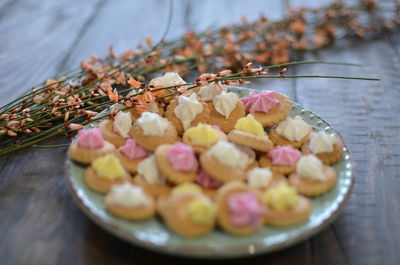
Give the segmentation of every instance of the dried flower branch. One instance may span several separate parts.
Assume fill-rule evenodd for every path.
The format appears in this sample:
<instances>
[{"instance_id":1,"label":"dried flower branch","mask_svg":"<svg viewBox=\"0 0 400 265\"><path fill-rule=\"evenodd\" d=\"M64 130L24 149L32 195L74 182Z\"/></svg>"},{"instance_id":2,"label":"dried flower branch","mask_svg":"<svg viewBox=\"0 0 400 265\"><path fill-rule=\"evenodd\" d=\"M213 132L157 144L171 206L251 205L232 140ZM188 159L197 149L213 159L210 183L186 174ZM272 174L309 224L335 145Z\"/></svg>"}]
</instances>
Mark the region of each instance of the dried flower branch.
<instances>
[{"instance_id":1,"label":"dried flower branch","mask_svg":"<svg viewBox=\"0 0 400 265\"><path fill-rule=\"evenodd\" d=\"M0 108L0 155L34 145L56 135L66 135L88 123L100 118L96 115L117 102L127 109L132 109L138 113L148 110L156 105L163 107L172 96L205 84L216 82L228 85L240 85L247 84L249 80L261 78L339 78L374 80L370 78L362 78L310 75L297 76L287 75L286 71L290 66L307 64L326 63L330 62L289 62L293 51L298 52L317 49L333 44L338 38L349 36L366 39L396 29L400 26L400 4L392 3L378 3L373 0L363 0L356 6L347 6L341 1L337 1L326 7L315 9L298 9L288 8L288 17L280 21L272 22L263 16L252 23L242 16L241 23L215 30L207 30L201 33L187 32L182 38L165 43L164 39L171 24L172 12L170 12L168 26L160 42L154 45L151 39L146 39L146 48L140 45L137 49L126 51L120 55L116 54L110 45L109 54L103 59L94 55L90 59L83 61L80 68L64 74L60 77L47 80L30 91ZM194 74L199 76L195 81L174 86L164 87L146 84L156 72L177 72L186 78ZM272 68L281 71L276 75L268 73ZM382 11L389 4L390 13ZM115 116L116 111L112 110L109 117ZM215 72L218 74L202 74L206 72ZM340 65L354 65L344 63Z\"/></svg>"}]
</instances>

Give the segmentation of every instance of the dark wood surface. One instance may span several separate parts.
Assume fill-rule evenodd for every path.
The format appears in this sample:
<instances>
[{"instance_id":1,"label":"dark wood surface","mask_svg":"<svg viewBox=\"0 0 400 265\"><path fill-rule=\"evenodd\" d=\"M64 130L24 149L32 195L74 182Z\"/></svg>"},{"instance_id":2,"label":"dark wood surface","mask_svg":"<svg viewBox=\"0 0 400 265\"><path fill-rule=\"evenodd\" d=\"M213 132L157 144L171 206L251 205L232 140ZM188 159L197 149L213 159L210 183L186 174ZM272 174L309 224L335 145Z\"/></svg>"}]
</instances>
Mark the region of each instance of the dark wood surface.
<instances>
[{"instance_id":1,"label":"dark wood surface","mask_svg":"<svg viewBox=\"0 0 400 265\"><path fill-rule=\"evenodd\" d=\"M314 237L293 247L271 254L252 258L224 261L206 262L220 264L294 264L298 265L335 264L400 264L400 80L400 36L392 36L366 42L345 39L333 47L316 53L303 55L304 59L360 63L364 67L310 66L291 68L298 74L330 74L379 77L383 81L377 82L313 79L264 81L250 84L256 88L276 89L287 94L296 101L319 114L341 132L352 151L355 163L356 184L349 202L335 223ZM101 229L84 216L73 202L63 178L63 164L66 148L53 149L29 149L0 158L0 264L161 264L204 264L205 261L176 258L155 253L135 247L118 239ZM168 1L96 0L77 1L57 0L2 0L0 6L0 105L5 103L33 85L62 71L78 66L79 62L94 53L104 55L112 43L118 53L132 47L149 35L156 41L162 35L168 16ZM284 15L285 4L323 4L328 1L251 1L251 5L243 1L203 1L175 0L174 18L169 38L177 37L188 29L201 30L210 26L214 27L238 21L242 13L253 19L263 12L273 19L278 19ZM64 143L67 139L59 138L48 143Z\"/></svg>"}]
</instances>

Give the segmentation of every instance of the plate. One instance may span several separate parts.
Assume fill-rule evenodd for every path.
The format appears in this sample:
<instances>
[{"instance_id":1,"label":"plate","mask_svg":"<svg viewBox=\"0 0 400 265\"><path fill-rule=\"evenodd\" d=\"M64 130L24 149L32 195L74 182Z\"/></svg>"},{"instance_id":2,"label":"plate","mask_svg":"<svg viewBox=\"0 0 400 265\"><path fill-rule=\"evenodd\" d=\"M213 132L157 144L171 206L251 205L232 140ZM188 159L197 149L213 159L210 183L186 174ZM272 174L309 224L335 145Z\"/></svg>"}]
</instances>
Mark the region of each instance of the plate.
<instances>
[{"instance_id":1,"label":"plate","mask_svg":"<svg viewBox=\"0 0 400 265\"><path fill-rule=\"evenodd\" d=\"M348 147L345 143L343 159L334 166L338 177L336 185L330 192L322 196L312 199L313 211L308 221L297 225L283 228L264 227L254 234L247 236L235 236L216 230L204 236L193 239L183 238L175 234L166 227L160 219L156 218L147 221L137 222L130 222L114 217L106 211L103 202L105 196L90 190L83 182L84 167L74 162L68 157L65 164L65 177L70 191L77 204L86 215L101 227L113 234L131 243L148 249L173 255L200 258L228 258L249 256L271 252L291 246L310 237L325 228L337 217L350 195L354 179L352 171L353 165ZM289 116L299 115L317 131L325 131L341 138L340 134L336 131L324 120L309 110L293 102L293 108ZM241 98L253 90L233 87L229 87L230 91L237 93Z\"/></svg>"}]
</instances>

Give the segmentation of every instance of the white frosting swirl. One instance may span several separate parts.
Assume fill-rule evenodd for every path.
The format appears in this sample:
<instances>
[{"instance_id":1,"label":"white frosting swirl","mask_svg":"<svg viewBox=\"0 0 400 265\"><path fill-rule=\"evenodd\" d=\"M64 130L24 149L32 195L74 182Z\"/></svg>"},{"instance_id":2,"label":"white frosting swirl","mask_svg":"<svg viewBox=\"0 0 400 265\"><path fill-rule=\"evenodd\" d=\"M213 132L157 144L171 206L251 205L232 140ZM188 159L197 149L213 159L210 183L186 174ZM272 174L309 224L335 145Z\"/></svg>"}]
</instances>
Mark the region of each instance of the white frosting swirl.
<instances>
[{"instance_id":1,"label":"white frosting swirl","mask_svg":"<svg viewBox=\"0 0 400 265\"><path fill-rule=\"evenodd\" d=\"M240 151L247 156L247 159L244 160L244 164L245 163L247 164L243 167L245 168L250 164L254 162L256 158L256 154L254 150L248 147L242 146L234 143L235 147ZM242 161L237 162L239 163L243 162Z\"/></svg>"},{"instance_id":2,"label":"white frosting swirl","mask_svg":"<svg viewBox=\"0 0 400 265\"><path fill-rule=\"evenodd\" d=\"M108 195L112 204L116 204L124 207L131 208L139 207L148 203L149 199L144 192L142 188L127 182L120 184L112 186L109 195Z\"/></svg>"},{"instance_id":3,"label":"white frosting swirl","mask_svg":"<svg viewBox=\"0 0 400 265\"><path fill-rule=\"evenodd\" d=\"M280 135L291 141L299 141L304 137L310 132L312 131L312 129L300 116L296 116L293 118L288 117L285 121L284 121L280 123L279 124L276 129L276 132Z\"/></svg>"},{"instance_id":4,"label":"white frosting swirl","mask_svg":"<svg viewBox=\"0 0 400 265\"><path fill-rule=\"evenodd\" d=\"M249 187L254 188L267 188L270 183L272 179L272 173L268 168L256 167L249 171L246 176Z\"/></svg>"},{"instance_id":5,"label":"white frosting swirl","mask_svg":"<svg viewBox=\"0 0 400 265\"><path fill-rule=\"evenodd\" d=\"M208 85L204 86L200 88L199 92L198 92L204 101L212 101L216 96L221 94L221 93L226 91L226 87L222 85L218 82L219 83L212 83Z\"/></svg>"},{"instance_id":6,"label":"white frosting swirl","mask_svg":"<svg viewBox=\"0 0 400 265\"><path fill-rule=\"evenodd\" d=\"M180 84L186 83L178 73L174 72L168 72L163 75L164 76L157 77L153 79L149 82L149 85L160 85L165 87Z\"/></svg>"},{"instance_id":7,"label":"white frosting swirl","mask_svg":"<svg viewBox=\"0 0 400 265\"><path fill-rule=\"evenodd\" d=\"M224 165L231 167L237 167L237 166L243 169L244 169L252 162L247 154L246 154L238 149L234 144L224 141L219 141L213 146L209 149L210 154L218 160L218 162Z\"/></svg>"},{"instance_id":8,"label":"white frosting swirl","mask_svg":"<svg viewBox=\"0 0 400 265\"><path fill-rule=\"evenodd\" d=\"M148 184L161 185L165 184L165 181L161 176L158 169L157 164L155 160L155 157L156 156L152 155L141 161L138 165L138 169L137 170L139 175L141 175Z\"/></svg>"},{"instance_id":9,"label":"white frosting swirl","mask_svg":"<svg viewBox=\"0 0 400 265\"><path fill-rule=\"evenodd\" d=\"M182 95L178 97L178 104L176 108L174 110L175 115L179 118L182 123L184 130L188 129L191 125L191 122L196 118L198 114L202 112L203 108L202 104L198 101L197 95L194 93L187 97Z\"/></svg>"},{"instance_id":10,"label":"white frosting swirl","mask_svg":"<svg viewBox=\"0 0 400 265\"><path fill-rule=\"evenodd\" d=\"M217 112L224 116L228 119L231 113L234 109L239 99L236 93L230 92L223 92L219 95L215 96L214 100L213 98L213 103L215 108Z\"/></svg>"},{"instance_id":11,"label":"white frosting swirl","mask_svg":"<svg viewBox=\"0 0 400 265\"><path fill-rule=\"evenodd\" d=\"M334 144L336 144L338 140L334 135L330 135L323 131L321 131L317 133L311 133L311 138L310 140L309 147L312 153L315 154L323 153L328 152L332 152L334 149Z\"/></svg>"},{"instance_id":12,"label":"white frosting swirl","mask_svg":"<svg viewBox=\"0 0 400 265\"><path fill-rule=\"evenodd\" d=\"M132 124L132 122L131 115L128 113L120 111L116 116L114 121L113 124L113 130L117 133L124 138L128 138L129 136L128 134L131 128Z\"/></svg>"},{"instance_id":13,"label":"white frosting swirl","mask_svg":"<svg viewBox=\"0 0 400 265\"><path fill-rule=\"evenodd\" d=\"M303 177L316 180L323 180L325 177L323 173L323 165L322 163L316 156L312 155L305 155L307 156L302 156L297 163L296 168L298 174Z\"/></svg>"},{"instance_id":14,"label":"white frosting swirl","mask_svg":"<svg viewBox=\"0 0 400 265\"><path fill-rule=\"evenodd\" d=\"M144 136L163 136L166 129L169 125L169 123L166 119L162 118L159 114L151 112L143 112L140 117L136 122L143 131Z\"/></svg>"}]
</instances>

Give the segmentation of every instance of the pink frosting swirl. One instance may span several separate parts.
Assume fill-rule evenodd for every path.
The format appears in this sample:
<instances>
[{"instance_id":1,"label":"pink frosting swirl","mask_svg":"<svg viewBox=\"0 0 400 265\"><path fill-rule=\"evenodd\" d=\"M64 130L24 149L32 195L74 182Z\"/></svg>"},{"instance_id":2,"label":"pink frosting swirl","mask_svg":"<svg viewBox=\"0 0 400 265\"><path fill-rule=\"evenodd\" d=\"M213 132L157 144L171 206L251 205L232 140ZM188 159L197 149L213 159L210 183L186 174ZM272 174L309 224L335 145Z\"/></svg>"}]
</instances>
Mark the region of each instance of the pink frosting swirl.
<instances>
[{"instance_id":1,"label":"pink frosting swirl","mask_svg":"<svg viewBox=\"0 0 400 265\"><path fill-rule=\"evenodd\" d=\"M271 109L277 104L279 103L279 101L276 96L276 92L268 90L265 90L259 93L250 92L248 97L245 97L241 98L242 103L244 104L247 112L251 111L252 112L262 112L266 113Z\"/></svg>"},{"instance_id":2,"label":"pink frosting swirl","mask_svg":"<svg viewBox=\"0 0 400 265\"><path fill-rule=\"evenodd\" d=\"M147 156L148 154L146 150L142 147L136 143L136 141L132 139L127 139L129 140L126 140L125 144L119 148L119 151L126 156L131 160L133 160L143 158Z\"/></svg>"},{"instance_id":3,"label":"pink frosting swirl","mask_svg":"<svg viewBox=\"0 0 400 265\"><path fill-rule=\"evenodd\" d=\"M201 169L198 173L196 178L196 182L201 186L204 188L208 188L213 189L219 188L223 183L213 178L205 171Z\"/></svg>"},{"instance_id":4,"label":"pink frosting swirl","mask_svg":"<svg viewBox=\"0 0 400 265\"><path fill-rule=\"evenodd\" d=\"M272 150L268 152L267 156L272 159L272 163L273 165L282 166L292 166L300 159L301 155L300 151L291 147L292 146L278 146Z\"/></svg>"},{"instance_id":5,"label":"pink frosting swirl","mask_svg":"<svg viewBox=\"0 0 400 265\"><path fill-rule=\"evenodd\" d=\"M100 131L98 128L94 128L90 129L83 129L79 131L78 130L77 141L77 145L82 148L93 149L95 149L102 148L104 144L104 141Z\"/></svg>"},{"instance_id":6,"label":"pink frosting swirl","mask_svg":"<svg viewBox=\"0 0 400 265\"><path fill-rule=\"evenodd\" d=\"M177 141L168 151L168 158L174 170L186 172L197 171L198 167L198 163L194 154L192 147L188 145L178 142Z\"/></svg>"},{"instance_id":7,"label":"pink frosting swirl","mask_svg":"<svg viewBox=\"0 0 400 265\"><path fill-rule=\"evenodd\" d=\"M247 192L248 193L243 193L231 195L228 199L228 207L231 214L231 219L232 223L236 226L248 226L257 227L261 221L261 217L264 212L264 209L253 193Z\"/></svg>"}]
</instances>

